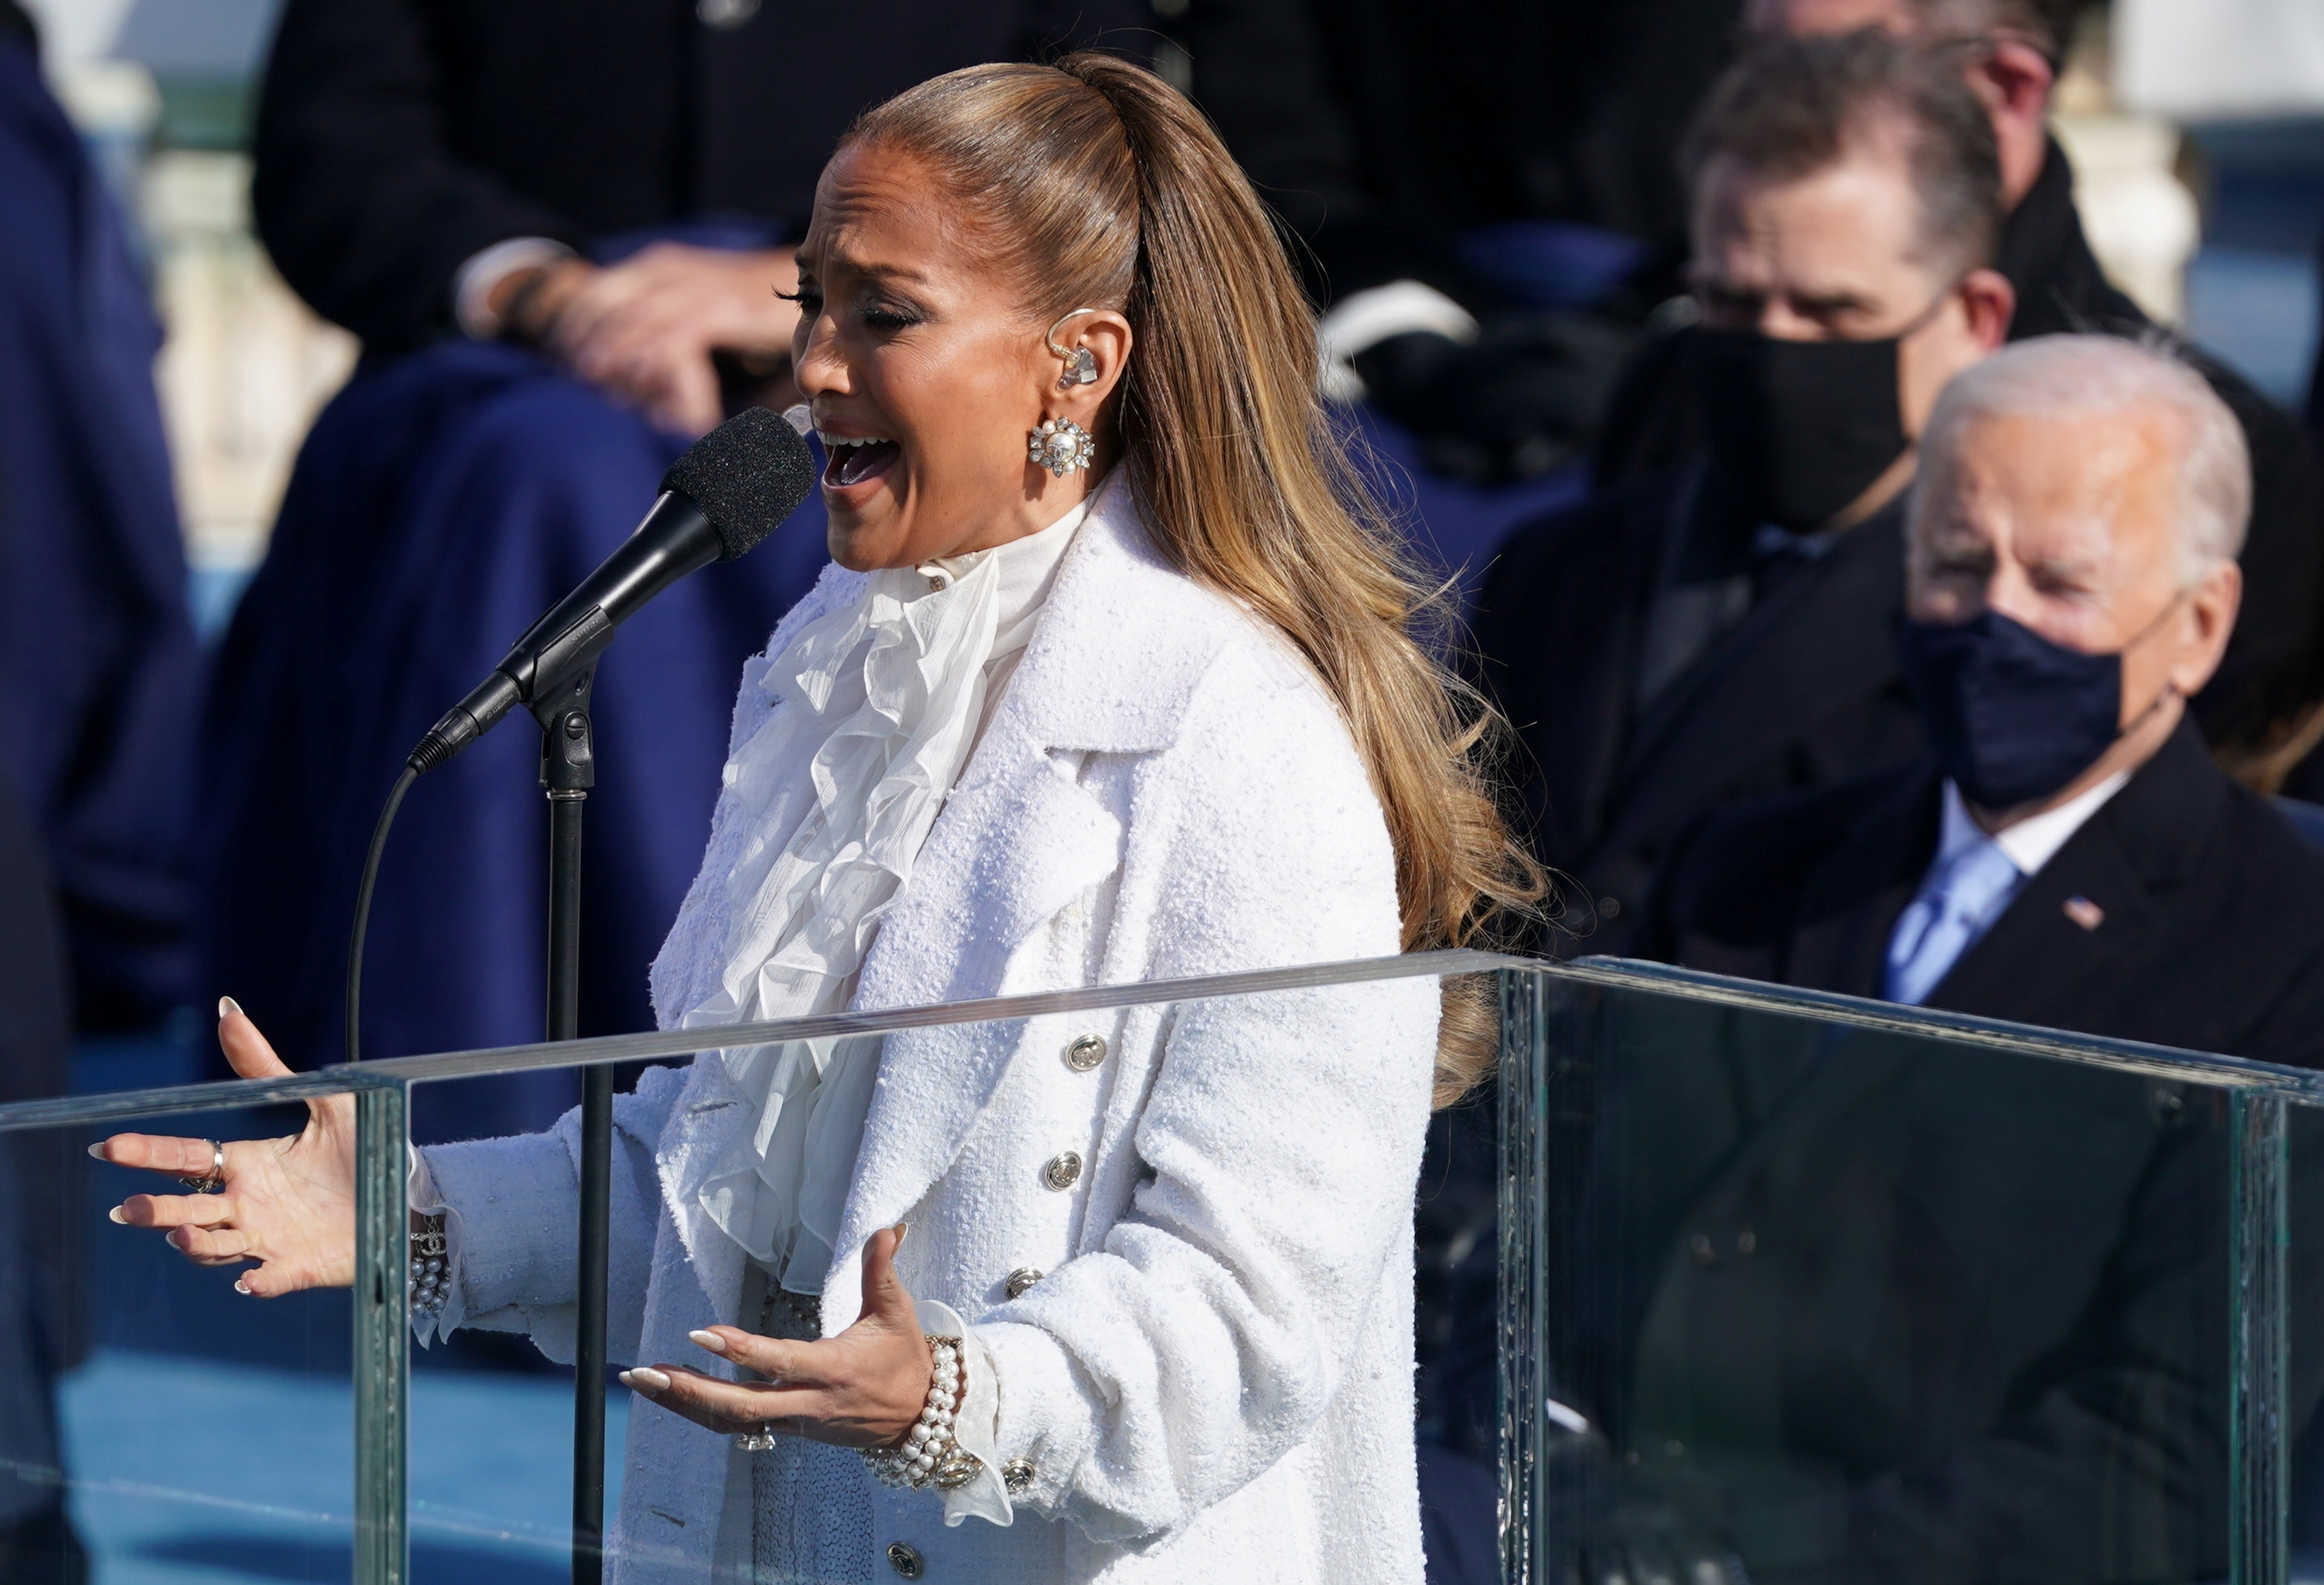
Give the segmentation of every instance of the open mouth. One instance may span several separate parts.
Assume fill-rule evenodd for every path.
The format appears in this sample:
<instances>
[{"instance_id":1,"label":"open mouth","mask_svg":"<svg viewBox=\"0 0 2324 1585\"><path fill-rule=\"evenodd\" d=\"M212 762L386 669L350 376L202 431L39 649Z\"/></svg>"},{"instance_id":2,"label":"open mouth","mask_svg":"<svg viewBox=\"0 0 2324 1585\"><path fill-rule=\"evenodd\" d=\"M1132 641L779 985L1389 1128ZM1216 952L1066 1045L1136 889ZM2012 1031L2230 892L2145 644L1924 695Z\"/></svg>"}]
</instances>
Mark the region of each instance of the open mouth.
<instances>
[{"instance_id":1,"label":"open mouth","mask_svg":"<svg viewBox=\"0 0 2324 1585\"><path fill-rule=\"evenodd\" d=\"M890 439L877 437L841 438L824 436L827 456L822 482L826 488L844 490L878 479L890 471L900 456L900 447Z\"/></svg>"}]
</instances>

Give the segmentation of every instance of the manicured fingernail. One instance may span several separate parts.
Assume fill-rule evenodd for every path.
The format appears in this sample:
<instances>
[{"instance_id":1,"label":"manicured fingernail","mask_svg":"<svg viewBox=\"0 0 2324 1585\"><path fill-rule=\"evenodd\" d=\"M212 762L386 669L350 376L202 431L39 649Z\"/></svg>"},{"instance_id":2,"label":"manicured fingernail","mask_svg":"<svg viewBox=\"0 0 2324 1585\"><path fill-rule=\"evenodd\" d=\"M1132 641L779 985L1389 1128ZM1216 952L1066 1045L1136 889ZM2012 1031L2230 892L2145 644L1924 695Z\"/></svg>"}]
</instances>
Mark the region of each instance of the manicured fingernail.
<instances>
[{"instance_id":1,"label":"manicured fingernail","mask_svg":"<svg viewBox=\"0 0 2324 1585\"><path fill-rule=\"evenodd\" d=\"M237 1277L233 1285L235 1291L245 1295L253 1295L253 1291L246 1284L245 1279Z\"/></svg>"},{"instance_id":2,"label":"manicured fingernail","mask_svg":"<svg viewBox=\"0 0 2324 1585\"><path fill-rule=\"evenodd\" d=\"M105 1160L104 1148L104 1141L90 1144L88 1147L88 1153L91 1157L100 1160Z\"/></svg>"},{"instance_id":3,"label":"manicured fingernail","mask_svg":"<svg viewBox=\"0 0 2324 1585\"><path fill-rule=\"evenodd\" d=\"M896 1249L899 1250L902 1243L909 1230L910 1224L907 1222L898 1223L896 1228L897 1237Z\"/></svg>"},{"instance_id":4,"label":"manicured fingernail","mask_svg":"<svg viewBox=\"0 0 2324 1585\"><path fill-rule=\"evenodd\" d=\"M706 1330L696 1330L688 1333L689 1340L700 1347L714 1353L723 1355L727 1351L727 1345L724 1340L716 1334Z\"/></svg>"},{"instance_id":5,"label":"manicured fingernail","mask_svg":"<svg viewBox=\"0 0 2324 1585\"><path fill-rule=\"evenodd\" d=\"M667 1390L671 1384L670 1379L665 1373L650 1368L640 1367L622 1373L619 1378L625 1386L657 1392Z\"/></svg>"},{"instance_id":6,"label":"manicured fingernail","mask_svg":"<svg viewBox=\"0 0 2324 1585\"><path fill-rule=\"evenodd\" d=\"M233 998L221 996L218 1005L218 1015L221 1020L230 1016L241 1014L242 1010Z\"/></svg>"},{"instance_id":7,"label":"manicured fingernail","mask_svg":"<svg viewBox=\"0 0 2324 1585\"><path fill-rule=\"evenodd\" d=\"M116 1206L107 1212L108 1220L115 1224L127 1225L126 1219L122 1207Z\"/></svg>"}]
</instances>

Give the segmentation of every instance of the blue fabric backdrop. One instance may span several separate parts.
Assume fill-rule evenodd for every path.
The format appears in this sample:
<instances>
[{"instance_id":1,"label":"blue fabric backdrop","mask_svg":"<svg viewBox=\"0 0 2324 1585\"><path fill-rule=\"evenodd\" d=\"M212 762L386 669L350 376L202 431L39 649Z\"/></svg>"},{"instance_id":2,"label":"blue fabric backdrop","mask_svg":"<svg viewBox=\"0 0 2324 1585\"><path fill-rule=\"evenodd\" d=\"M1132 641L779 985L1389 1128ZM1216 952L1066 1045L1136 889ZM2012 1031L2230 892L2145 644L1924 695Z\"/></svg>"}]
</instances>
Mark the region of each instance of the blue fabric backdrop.
<instances>
[{"instance_id":1,"label":"blue fabric backdrop","mask_svg":"<svg viewBox=\"0 0 2324 1585\"><path fill-rule=\"evenodd\" d=\"M409 749L433 721L496 664L513 638L631 533L684 444L531 354L503 346L450 342L360 373L319 419L296 465L267 561L242 602L216 665L202 794L202 850L210 987L238 999L295 1067L338 1060L346 930L364 850L384 794ZM699 862L717 789L738 671L825 561L823 510L815 499L749 558L690 576L626 625L601 667L595 705L601 778L587 805L585 838L583 1034L650 1028L646 970ZM389 846L374 905L364 988L364 1055L383 1056L535 1041L542 1035L547 815L536 780L539 733L521 714L411 791ZM537 1075L418 1097L414 1129L422 1139L481 1136L542 1126L578 1093L569 1075Z\"/></svg>"}]
</instances>

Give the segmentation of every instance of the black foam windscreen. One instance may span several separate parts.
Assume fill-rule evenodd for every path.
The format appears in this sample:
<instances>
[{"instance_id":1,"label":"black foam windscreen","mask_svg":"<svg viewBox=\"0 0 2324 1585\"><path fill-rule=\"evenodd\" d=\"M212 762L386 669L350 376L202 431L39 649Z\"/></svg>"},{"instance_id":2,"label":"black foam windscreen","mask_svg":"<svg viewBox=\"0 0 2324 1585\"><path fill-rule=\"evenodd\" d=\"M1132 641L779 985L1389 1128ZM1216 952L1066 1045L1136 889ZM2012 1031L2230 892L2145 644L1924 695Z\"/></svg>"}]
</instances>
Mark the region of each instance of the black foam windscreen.
<instances>
[{"instance_id":1,"label":"black foam windscreen","mask_svg":"<svg viewBox=\"0 0 2324 1585\"><path fill-rule=\"evenodd\" d=\"M700 506L723 542L720 560L732 560L757 546L795 511L817 484L819 468L807 443L782 417L766 408L750 408L716 428L681 456L663 476L661 490L684 493Z\"/></svg>"}]
</instances>

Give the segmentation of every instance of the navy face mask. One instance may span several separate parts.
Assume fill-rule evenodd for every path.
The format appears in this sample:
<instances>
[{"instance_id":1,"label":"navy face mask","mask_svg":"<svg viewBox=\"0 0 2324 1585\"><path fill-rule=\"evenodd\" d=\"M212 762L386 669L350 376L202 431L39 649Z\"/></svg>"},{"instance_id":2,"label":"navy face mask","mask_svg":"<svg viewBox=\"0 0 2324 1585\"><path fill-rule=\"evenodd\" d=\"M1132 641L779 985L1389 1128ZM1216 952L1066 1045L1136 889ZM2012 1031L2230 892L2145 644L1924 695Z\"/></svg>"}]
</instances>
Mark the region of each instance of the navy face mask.
<instances>
[{"instance_id":1,"label":"navy face mask","mask_svg":"<svg viewBox=\"0 0 2324 1585\"><path fill-rule=\"evenodd\" d=\"M2068 785L2105 752L2121 733L2121 654L2089 654L2060 645L1988 608L1963 623L1943 626L1907 622L1900 634L1901 663L1940 764L1970 803L1996 812L2046 797Z\"/></svg>"}]
</instances>

